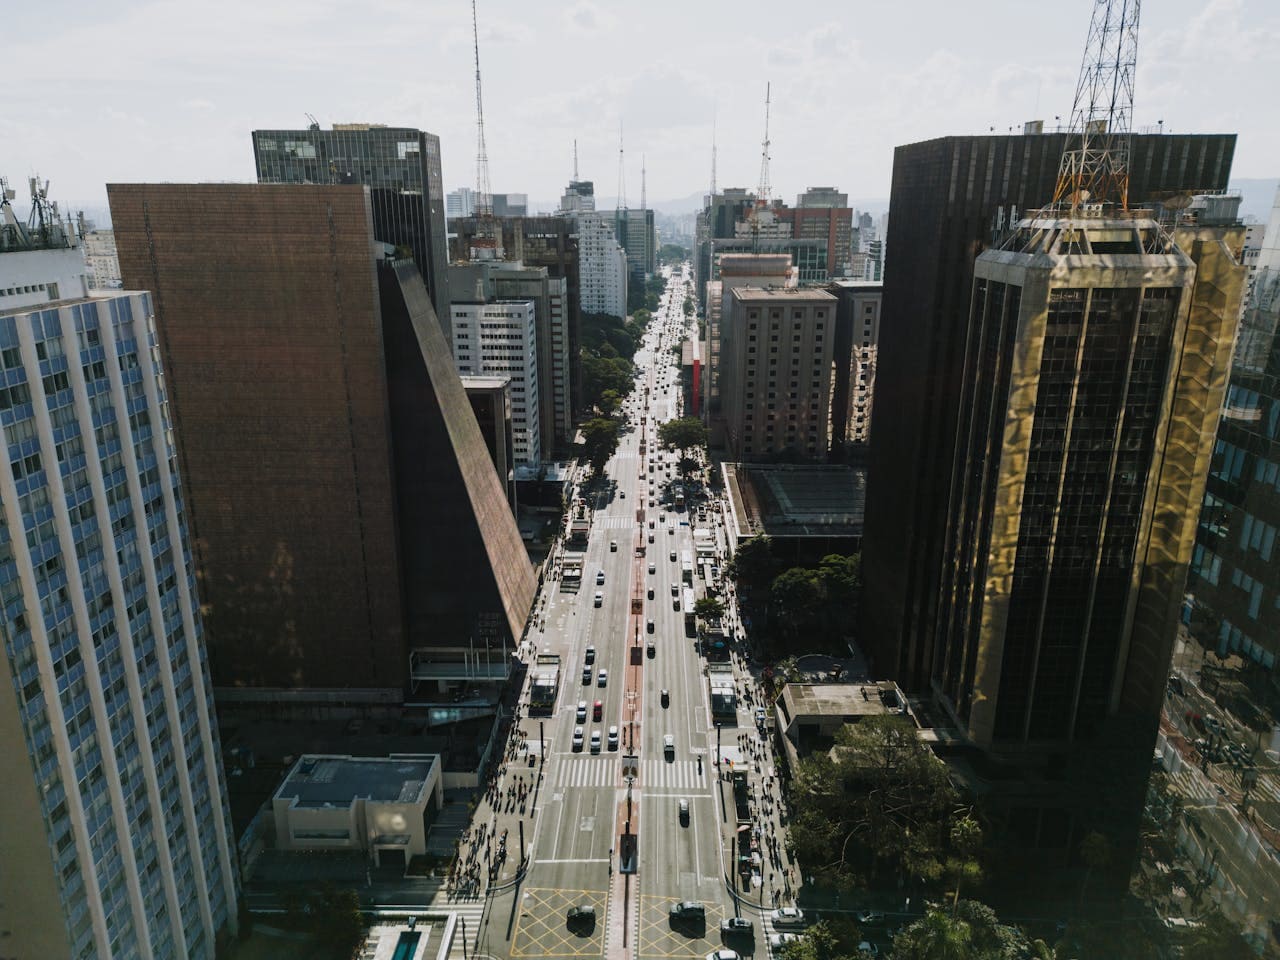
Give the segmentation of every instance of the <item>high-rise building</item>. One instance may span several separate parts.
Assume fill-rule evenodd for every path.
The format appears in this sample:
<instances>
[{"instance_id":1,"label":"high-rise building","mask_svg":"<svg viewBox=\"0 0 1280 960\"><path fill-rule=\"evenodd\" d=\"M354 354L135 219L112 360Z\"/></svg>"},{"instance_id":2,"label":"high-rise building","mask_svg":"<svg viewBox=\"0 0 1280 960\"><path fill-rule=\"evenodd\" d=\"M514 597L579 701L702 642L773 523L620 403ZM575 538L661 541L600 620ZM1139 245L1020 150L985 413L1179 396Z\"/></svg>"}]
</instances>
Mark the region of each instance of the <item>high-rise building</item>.
<instances>
[{"instance_id":1,"label":"high-rise building","mask_svg":"<svg viewBox=\"0 0 1280 960\"><path fill-rule=\"evenodd\" d=\"M90 229L83 236L83 248L85 263L89 273L89 282L92 289L119 289L122 284L114 234L112 230Z\"/></svg>"},{"instance_id":2,"label":"high-rise building","mask_svg":"<svg viewBox=\"0 0 1280 960\"><path fill-rule=\"evenodd\" d=\"M868 439L871 419L883 292L883 284L857 280L836 280L826 288L838 299L831 414L832 422L832 445L854 445L864 448Z\"/></svg>"},{"instance_id":3,"label":"high-rise building","mask_svg":"<svg viewBox=\"0 0 1280 960\"><path fill-rule=\"evenodd\" d=\"M1224 657L1234 654L1241 658L1250 690L1257 704L1275 711L1280 703L1280 683L1275 666L1280 653L1280 587L1275 572L1280 552L1276 531L1280 529L1280 458L1274 446L1280 414L1280 190L1256 261L1252 287L1240 324L1227 395L1212 456L1188 584L1195 603L1190 622L1200 641Z\"/></svg>"},{"instance_id":4,"label":"high-rise building","mask_svg":"<svg viewBox=\"0 0 1280 960\"><path fill-rule=\"evenodd\" d=\"M698 215L695 227L694 276L696 294L701 298L705 296L706 284L714 279L712 241L735 238L736 225L745 220L748 212L754 207L755 195L742 188L726 188L723 192L707 195L703 209Z\"/></svg>"},{"instance_id":5,"label":"high-rise building","mask_svg":"<svg viewBox=\"0 0 1280 960\"><path fill-rule=\"evenodd\" d=\"M439 137L416 129L350 122L323 131L317 123L303 130L257 130L252 133L258 183L361 184L371 188L374 234L377 240L409 250L426 284L438 317L448 316L446 213L442 182Z\"/></svg>"},{"instance_id":6,"label":"high-rise building","mask_svg":"<svg viewBox=\"0 0 1280 960\"><path fill-rule=\"evenodd\" d=\"M653 209L626 208L616 210L613 215L615 237L625 252L628 266L629 284L640 284L656 270L657 241Z\"/></svg>"},{"instance_id":7,"label":"high-rise building","mask_svg":"<svg viewBox=\"0 0 1280 960\"><path fill-rule=\"evenodd\" d=\"M510 267L499 274L504 284L503 296L531 296L540 302L537 321L541 421L544 451L565 447L573 441L573 418L580 405L580 377L578 369L580 341L581 258L580 243L570 220L557 216L536 217L502 217L495 220L501 234L502 253ZM471 260L473 243L479 229L478 220L465 218L452 224L454 232L453 264ZM564 292L551 292L558 284L544 285L545 280L564 281ZM521 266L542 273L519 274ZM526 286L515 292L510 285L519 281Z\"/></svg>"},{"instance_id":8,"label":"high-rise building","mask_svg":"<svg viewBox=\"0 0 1280 960\"><path fill-rule=\"evenodd\" d=\"M857 231L852 227L853 213L852 208L813 202L800 205L795 208L776 207L776 214L780 220L790 225L790 236L799 239L820 239L824 243L826 255L824 267L826 275L831 278L850 277L854 276L852 257L858 249ZM806 195L802 195L801 200L806 199Z\"/></svg>"},{"instance_id":9,"label":"high-rise building","mask_svg":"<svg viewBox=\"0 0 1280 960\"><path fill-rule=\"evenodd\" d=\"M493 215L497 217L528 217L528 198L526 193L507 193L505 194L493 194L491 199Z\"/></svg>"},{"instance_id":10,"label":"high-rise building","mask_svg":"<svg viewBox=\"0 0 1280 960\"><path fill-rule=\"evenodd\" d=\"M506 273L525 273L519 266L496 261L451 266L451 288L454 296L451 319L454 335L454 360L460 376L505 377L509 378L514 462L519 465L538 465L543 458L537 342L538 302L529 297L512 296L502 288L509 285L499 275ZM562 288L564 281L550 281Z\"/></svg>"},{"instance_id":11,"label":"high-rise building","mask_svg":"<svg viewBox=\"0 0 1280 960\"><path fill-rule=\"evenodd\" d=\"M900 147L895 151L881 333L877 359L876 414L871 425L860 637L876 674L894 678L909 691L927 689L935 660L933 648L943 560L943 542L949 499L975 258L997 231L1003 233L1025 210L1040 208L1051 200L1067 134L1034 134L1018 136L949 137ZM1235 135L1136 135L1132 138L1130 203L1168 195L1226 189Z\"/></svg>"},{"instance_id":12,"label":"high-rise building","mask_svg":"<svg viewBox=\"0 0 1280 960\"><path fill-rule=\"evenodd\" d=\"M518 506L514 459L514 440L510 393L510 378L503 376L461 376L461 381L499 478L503 482L508 501L514 514Z\"/></svg>"},{"instance_id":13,"label":"high-rise building","mask_svg":"<svg viewBox=\"0 0 1280 960\"><path fill-rule=\"evenodd\" d=\"M290 691L289 698L321 697L331 702L399 702L412 682L410 665L434 651L492 640L499 645L521 635L535 585L519 534L424 288L400 260L376 263L371 190L356 185L108 185L125 283L154 290L159 349L166 368L216 684L229 702Z\"/></svg>"},{"instance_id":14,"label":"high-rise building","mask_svg":"<svg viewBox=\"0 0 1280 960\"><path fill-rule=\"evenodd\" d=\"M836 187L810 187L802 194L797 195L796 208L806 209L815 208L848 208L848 194L840 192Z\"/></svg>"},{"instance_id":15,"label":"high-rise building","mask_svg":"<svg viewBox=\"0 0 1280 960\"><path fill-rule=\"evenodd\" d=\"M720 369L720 401L727 449L732 459L767 461L780 456L825 461L828 450L828 432L837 300L828 292L812 289L763 289L738 286L726 294L721 328Z\"/></svg>"},{"instance_id":16,"label":"high-rise building","mask_svg":"<svg viewBox=\"0 0 1280 960\"><path fill-rule=\"evenodd\" d=\"M564 194L561 199L559 213L564 214L572 214L595 211L594 185L592 181L571 180Z\"/></svg>"},{"instance_id":17,"label":"high-rise building","mask_svg":"<svg viewBox=\"0 0 1280 960\"><path fill-rule=\"evenodd\" d=\"M475 206L474 191L467 187L462 187L454 191L449 192L446 196L446 217L448 221L475 216Z\"/></svg>"},{"instance_id":18,"label":"high-rise building","mask_svg":"<svg viewBox=\"0 0 1280 960\"><path fill-rule=\"evenodd\" d=\"M791 260L786 254L759 254L730 253L722 256L718 262L719 279L709 282L705 294L706 346L702 352L707 367L702 379L704 396L702 405L705 418L711 431L713 446L723 445L723 424L719 416L721 411L719 382L720 374L721 330L726 292L740 287L781 288L788 285L791 273Z\"/></svg>"},{"instance_id":19,"label":"high-rise building","mask_svg":"<svg viewBox=\"0 0 1280 960\"><path fill-rule=\"evenodd\" d=\"M932 700L953 722L964 743L985 757L983 804L1012 853L1002 861L1024 876L1027 853L1041 866L1065 865L1089 831L1099 831L1111 844L1117 881L1126 881L1136 841L1201 499L1226 380L1245 272L1238 260L1243 227L1180 226L1170 234L1144 210L1126 217L1042 211L1019 223L1001 244L977 257L965 348L931 680Z\"/></svg>"},{"instance_id":20,"label":"high-rise building","mask_svg":"<svg viewBox=\"0 0 1280 960\"><path fill-rule=\"evenodd\" d=\"M0 756L7 758L5 787L0 799L0 952L11 957L215 957L215 944L236 928L238 878L205 650L165 374L158 357L150 294L118 291L88 299L67 289L52 302L12 307L0 302L0 415L8 453L0 477L0 625L7 677L0 685ZM32 280L60 273L57 250L32 250L24 255Z\"/></svg>"},{"instance_id":21,"label":"high-rise building","mask_svg":"<svg viewBox=\"0 0 1280 960\"><path fill-rule=\"evenodd\" d=\"M627 300L629 277L626 254L616 239L612 214L584 211L573 216L579 248L581 277L581 308L583 313L604 314L625 320L627 313Z\"/></svg>"}]
</instances>

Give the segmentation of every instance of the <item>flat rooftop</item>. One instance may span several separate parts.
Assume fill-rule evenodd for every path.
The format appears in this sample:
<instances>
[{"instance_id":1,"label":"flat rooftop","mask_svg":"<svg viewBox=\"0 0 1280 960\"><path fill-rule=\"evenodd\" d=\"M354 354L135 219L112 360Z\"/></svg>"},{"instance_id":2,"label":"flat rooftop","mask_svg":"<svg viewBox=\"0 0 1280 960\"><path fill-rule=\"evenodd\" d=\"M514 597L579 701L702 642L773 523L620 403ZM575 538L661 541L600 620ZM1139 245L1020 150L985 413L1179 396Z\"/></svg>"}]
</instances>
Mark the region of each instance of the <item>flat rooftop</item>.
<instances>
[{"instance_id":1,"label":"flat rooftop","mask_svg":"<svg viewBox=\"0 0 1280 960\"><path fill-rule=\"evenodd\" d=\"M482 389L498 389L507 386L510 382L510 377L483 375L464 375L459 378L462 382L465 388Z\"/></svg>"},{"instance_id":2,"label":"flat rooftop","mask_svg":"<svg viewBox=\"0 0 1280 960\"><path fill-rule=\"evenodd\" d=\"M866 489L865 471L845 465L731 464L726 472L731 502L742 535L747 537L762 533L779 537L860 537L863 531Z\"/></svg>"},{"instance_id":3,"label":"flat rooftop","mask_svg":"<svg viewBox=\"0 0 1280 960\"><path fill-rule=\"evenodd\" d=\"M427 755L381 758L359 758L348 756L318 755L303 755L295 764L274 796L280 799L296 799L299 806L308 807L330 806L347 807L358 797L376 802L412 804L421 801L433 768L438 762L438 757Z\"/></svg>"},{"instance_id":4,"label":"flat rooftop","mask_svg":"<svg viewBox=\"0 0 1280 960\"><path fill-rule=\"evenodd\" d=\"M782 696L784 711L790 720L799 716L842 717L876 716L899 713L901 704L895 683L889 681L870 683L789 683L784 686Z\"/></svg>"},{"instance_id":5,"label":"flat rooftop","mask_svg":"<svg viewBox=\"0 0 1280 960\"><path fill-rule=\"evenodd\" d=\"M783 300L791 302L800 301L810 301L815 302L834 301L835 297L827 291L814 288L791 288L783 287L775 288L739 287L733 289L733 294L741 300L755 300L766 301Z\"/></svg>"}]
</instances>

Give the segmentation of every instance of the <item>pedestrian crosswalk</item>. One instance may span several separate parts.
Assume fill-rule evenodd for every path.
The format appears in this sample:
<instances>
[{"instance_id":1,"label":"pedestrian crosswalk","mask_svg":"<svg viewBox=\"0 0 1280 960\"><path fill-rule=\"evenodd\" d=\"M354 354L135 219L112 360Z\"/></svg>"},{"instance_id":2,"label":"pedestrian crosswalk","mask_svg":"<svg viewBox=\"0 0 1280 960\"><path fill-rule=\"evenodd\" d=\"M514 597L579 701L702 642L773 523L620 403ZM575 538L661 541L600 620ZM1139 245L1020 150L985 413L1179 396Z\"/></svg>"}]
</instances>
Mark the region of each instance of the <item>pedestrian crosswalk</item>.
<instances>
[{"instance_id":1,"label":"pedestrian crosswalk","mask_svg":"<svg viewBox=\"0 0 1280 960\"><path fill-rule=\"evenodd\" d=\"M654 759L643 761L641 769L641 786L649 790L678 789L692 789L704 787L710 782L704 765L703 772L699 774L696 760L679 760L672 762Z\"/></svg>"},{"instance_id":2,"label":"pedestrian crosswalk","mask_svg":"<svg viewBox=\"0 0 1280 960\"><path fill-rule=\"evenodd\" d=\"M624 529L632 526L636 523L633 518L624 516L620 517L616 516L607 516L602 518L598 518L596 522L599 527L605 529Z\"/></svg>"},{"instance_id":3,"label":"pedestrian crosswalk","mask_svg":"<svg viewBox=\"0 0 1280 960\"><path fill-rule=\"evenodd\" d=\"M555 776L555 786L559 788L605 786L616 784L619 776L619 768L615 757L605 756L577 756L561 760Z\"/></svg>"}]
</instances>

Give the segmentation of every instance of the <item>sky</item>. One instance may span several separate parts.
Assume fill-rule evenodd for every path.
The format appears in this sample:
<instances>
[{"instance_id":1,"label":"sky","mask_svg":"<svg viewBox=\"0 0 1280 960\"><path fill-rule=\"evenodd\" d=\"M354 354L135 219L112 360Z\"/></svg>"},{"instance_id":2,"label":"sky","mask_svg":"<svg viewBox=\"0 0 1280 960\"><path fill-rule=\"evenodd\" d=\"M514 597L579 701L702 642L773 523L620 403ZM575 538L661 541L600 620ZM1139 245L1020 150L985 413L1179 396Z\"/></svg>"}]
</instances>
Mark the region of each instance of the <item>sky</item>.
<instances>
[{"instance_id":1,"label":"sky","mask_svg":"<svg viewBox=\"0 0 1280 960\"><path fill-rule=\"evenodd\" d=\"M853 199L888 197L894 146L950 134L1005 132L1027 120L1069 116L1093 0L806 0L790 3L731 0L477 0L491 189L553 203L571 177L573 142L578 141L579 174L611 198L619 187L619 129L625 147L625 198L639 205L643 156L650 203L706 191L710 181L713 116L718 150L718 185L753 187L759 182L766 82L771 84L771 181L774 194L790 201L807 186L836 185ZM8 6L5 16L7 91L0 117L0 169L27 208L26 178L39 173L64 209L105 209L105 182L253 181L251 129L307 126L309 112L323 125L359 121L418 127L441 136L445 189L475 185L475 95L470 3L465 0L160 0L46 0ZM1272 177L1280 173L1280 122L1273 94L1280 81L1280 2L1265 0L1149 0L1142 10L1134 127L1164 123L1165 132L1238 132L1233 177Z\"/></svg>"}]
</instances>

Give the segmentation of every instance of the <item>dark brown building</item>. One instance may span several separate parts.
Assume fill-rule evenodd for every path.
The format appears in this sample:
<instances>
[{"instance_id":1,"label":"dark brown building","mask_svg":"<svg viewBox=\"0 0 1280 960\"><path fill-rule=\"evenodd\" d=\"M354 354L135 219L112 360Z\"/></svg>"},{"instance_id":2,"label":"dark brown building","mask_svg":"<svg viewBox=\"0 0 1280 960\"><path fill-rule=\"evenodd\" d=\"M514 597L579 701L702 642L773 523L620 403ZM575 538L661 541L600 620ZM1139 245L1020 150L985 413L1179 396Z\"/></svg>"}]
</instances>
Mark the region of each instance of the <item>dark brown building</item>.
<instances>
[{"instance_id":1,"label":"dark brown building","mask_svg":"<svg viewBox=\"0 0 1280 960\"><path fill-rule=\"evenodd\" d=\"M123 277L130 288L152 290L205 616L216 686L361 690L396 699L407 688L411 648L463 644L497 622L502 634L519 637L535 583L526 562L500 572L467 568L476 558L523 557L519 536L439 329L406 335L410 319L432 311L424 289L411 310L403 305L405 277L376 263L369 189L355 185L108 185ZM432 505L406 501L447 473L449 482L475 485L460 495L483 520L466 528L483 547L427 539ZM425 549L454 551L453 583L428 582ZM432 591L475 595L431 607L435 620L414 612ZM434 350L433 362L391 354L397 350Z\"/></svg>"},{"instance_id":2,"label":"dark brown building","mask_svg":"<svg viewBox=\"0 0 1280 960\"><path fill-rule=\"evenodd\" d=\"M894 679L911 692L927 687L931 672L950 485L975 258L990 244L994 232L1006 229L1029 209L1041 207L1051 200L1066 134L949 137L898 147L895 153L888 232L888 251L871 436L863 565L865 589L861 606L861 637L876 674ZM1176 194L1222 189L1227 185L1236 137L1224 135L1140 135L1132 138L1130 202L1141 203Z\"/></svg>"}]
</instances>

